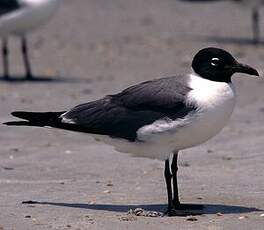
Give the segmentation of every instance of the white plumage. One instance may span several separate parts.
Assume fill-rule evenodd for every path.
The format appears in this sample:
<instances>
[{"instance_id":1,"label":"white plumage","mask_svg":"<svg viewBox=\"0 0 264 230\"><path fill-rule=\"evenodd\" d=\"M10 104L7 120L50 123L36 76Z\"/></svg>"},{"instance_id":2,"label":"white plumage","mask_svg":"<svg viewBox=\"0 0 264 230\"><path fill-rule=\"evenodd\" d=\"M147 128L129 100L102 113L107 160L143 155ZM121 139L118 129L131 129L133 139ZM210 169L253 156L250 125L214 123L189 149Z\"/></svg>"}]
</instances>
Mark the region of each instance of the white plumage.
<instances>
[{"instance_id":1,"label":"white plumage","mask_svg":"<svg viewBox=\"0 0 264 230\"><path fill-rule=\"evenodd\" d=\"M13 8L12 7L1 15L0 16L0 37L2 37L2 43L3 65L4 69L3 71L3 75L5 79L9 79L8 46L8 36L18 36L21 38L22 46L21 45L23 55L26 72L26 76L28 79L32 79L32 73L28 56L26 34L31 31L38 28L46 23L54 14L58 8L61 0L16 0L11 3L18 6ZM6 4L0 3L0 11L1 7L5 8Z\"/></svg>"},{"instance_id":2,"label":"white plumage","mask_svg":"<svg viewBox=\"0 0 264 230\"><path fill-rule=\"evenodd\" d=\"M0 17L0 36L5 37L5 36L16 35L21 36L33 30L38 28L43 25L51 18L58 8L61 0L19 0L20 8L5 14Z\"/></svg>"}]
</instances>

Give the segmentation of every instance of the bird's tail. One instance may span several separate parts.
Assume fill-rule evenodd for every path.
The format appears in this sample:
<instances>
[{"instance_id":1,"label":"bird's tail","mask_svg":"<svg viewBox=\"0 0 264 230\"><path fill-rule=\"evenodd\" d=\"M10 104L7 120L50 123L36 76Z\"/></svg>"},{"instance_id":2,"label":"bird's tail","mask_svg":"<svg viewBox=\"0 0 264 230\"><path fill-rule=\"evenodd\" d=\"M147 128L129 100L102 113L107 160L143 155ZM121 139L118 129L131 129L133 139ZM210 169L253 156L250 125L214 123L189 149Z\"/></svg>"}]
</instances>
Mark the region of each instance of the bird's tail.
<instances>
[{"instance_id":1,"label":"bird's tail","mask_svg":"<svg viewBox=\"0 0 264 230\"><path fill-rule=\"evenodd\" d=\"M4 124L8 125L12 125L14 126L19 125L38 126L56 126L56 124L60 123L61 119L60 116L66 111L60 112L28 112L20 111L16 111L11 113L14 117L20 118L26 121L16 121L4 123Z\"/></svg>"}]
</instances>

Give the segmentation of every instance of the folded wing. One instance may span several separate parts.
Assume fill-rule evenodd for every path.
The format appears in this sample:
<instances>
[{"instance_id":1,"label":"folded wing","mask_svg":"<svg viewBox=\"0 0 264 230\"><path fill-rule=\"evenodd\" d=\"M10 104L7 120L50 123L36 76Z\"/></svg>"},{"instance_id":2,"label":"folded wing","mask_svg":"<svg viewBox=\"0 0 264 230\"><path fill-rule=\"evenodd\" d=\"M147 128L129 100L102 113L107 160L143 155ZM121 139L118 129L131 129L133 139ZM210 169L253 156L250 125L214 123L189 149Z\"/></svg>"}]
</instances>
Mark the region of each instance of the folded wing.
<instances>
[{"instance_id":1,"label":"folded wing","mask_svg":"<svg viewBox=\"0 0 264 230\"><path fill-rule=\"evenodd\" d=\"M194 105L187 105L185 101L185 96L191 89L185 85L177 81L177 77L169 77L150 81L148 81L129 88L118 94L106 96L105 98L95 101L79 105L67 112L61 115L62 123L78 126L84 128L89 132L99 134L109 135L115 137L124 138L133 141L137 139L137 130L143 126L150 124L159 119L165 118L174 119L182 118L195 109Z\"/></svg>"}]
</instances>

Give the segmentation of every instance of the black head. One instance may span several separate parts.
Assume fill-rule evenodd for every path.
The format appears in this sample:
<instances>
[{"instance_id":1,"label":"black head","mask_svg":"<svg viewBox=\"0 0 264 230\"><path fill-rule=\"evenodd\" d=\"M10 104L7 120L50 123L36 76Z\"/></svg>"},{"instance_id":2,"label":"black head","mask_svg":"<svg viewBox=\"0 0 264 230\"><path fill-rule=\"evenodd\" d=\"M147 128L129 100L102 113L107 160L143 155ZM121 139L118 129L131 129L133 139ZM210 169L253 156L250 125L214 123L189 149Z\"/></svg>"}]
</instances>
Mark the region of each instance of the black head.
<instances>
[{"instance_id":1,"label":"black head","mask_svg":"<svg viewBox=\"0 0 264 230\"><path fill-rule=\"evenodd\" d=\"M202 77L213 81L224 82L231 82L231 78L234 73L246 73L246 74L259 76L258 71L253 68L247 65L241 64L237 62L231 54L226 51L222 49L210 47L209 48L205 48L199 51L195 56L192 63L192 67L194 71Z\"/></svg>"}]
</instances>

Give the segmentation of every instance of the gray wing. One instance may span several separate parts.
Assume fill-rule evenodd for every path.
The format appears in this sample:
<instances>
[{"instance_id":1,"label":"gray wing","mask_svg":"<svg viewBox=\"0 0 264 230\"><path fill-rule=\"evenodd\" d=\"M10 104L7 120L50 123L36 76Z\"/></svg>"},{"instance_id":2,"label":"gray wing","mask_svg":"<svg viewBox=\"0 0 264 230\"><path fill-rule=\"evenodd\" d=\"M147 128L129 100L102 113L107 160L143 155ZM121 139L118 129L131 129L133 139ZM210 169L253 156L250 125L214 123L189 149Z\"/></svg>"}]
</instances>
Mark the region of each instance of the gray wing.
<instances>
[{"instance_id":1,"label":"gray wing","mask_svg":"<svg viewBox=\"0 0 264 230\"><path fill-rule=\"evenodd\" d=\"M177 81L177 77L169 77L156 80L144 82L140 84L130 87L118 94L106 96L105 98L84 104L79 105L61 116L63 122L79 126L81 130L86 129L87 132L108 135L115 137L124 138L131 141L135 141L137 136L137 130L143 126L154 122L155 120L168 117L167 118L173 119L182 118L192 111L197 109L193 106L185 104L185 96L191 89L184 84Z\"/></svg>"},{"instance_id":2,"label":"gray wing","mask_svg":"<svg viewBox=\"0 0 264 230\"><path fill-rule=\"evenodd\" d=\"M5 14L9 13L18 9L22 7L21 6L18 1L19 0L0 0L0 17Z\"/></svg>"},{"instance_id":3,"label":"gray wing","mask_svg":"<svg viewBox=\"0 0 264 230\"><path fill-rule=\"evenodd\" d=\"M183 106L185 103L185 97L191 88L187 86L188 76L181 76L177 77L173 76L145 82L128 88L116 95L112 95L113 99L117 104L121 104L126 107L135 110L150 110L164 113L168 114L178 112L178 108Z\"/></svg>"}]
</instances>

